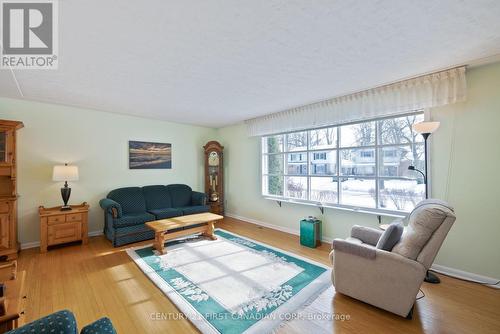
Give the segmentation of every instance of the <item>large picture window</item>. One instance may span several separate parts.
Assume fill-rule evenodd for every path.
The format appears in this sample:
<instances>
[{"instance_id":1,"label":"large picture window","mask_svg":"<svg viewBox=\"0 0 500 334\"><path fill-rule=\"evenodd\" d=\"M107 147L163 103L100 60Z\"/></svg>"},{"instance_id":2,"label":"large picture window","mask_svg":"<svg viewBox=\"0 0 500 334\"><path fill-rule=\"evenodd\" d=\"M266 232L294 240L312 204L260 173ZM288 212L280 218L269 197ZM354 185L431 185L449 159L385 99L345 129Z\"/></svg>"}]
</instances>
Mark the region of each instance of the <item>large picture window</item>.
<instances>
[{"instance_id":1,"label":"large picture window","mask_svg":"<svg viewBox=\"0 0 500 334\"><path fill-rule=\"evenodd\" d=\"M262 192L264 196L280 200L287 200L318 204L322 206L342 207L354 209L365 209L376 212L388 211L409 212L425 195L425 185L420 174L408 170L408 166L413 165L418 169L424 170L424 144L422 136L412 130L412 125L424 121L423 112L418 112L399 117L382 119L262 137Z\"/></svg>"}]
</instances>

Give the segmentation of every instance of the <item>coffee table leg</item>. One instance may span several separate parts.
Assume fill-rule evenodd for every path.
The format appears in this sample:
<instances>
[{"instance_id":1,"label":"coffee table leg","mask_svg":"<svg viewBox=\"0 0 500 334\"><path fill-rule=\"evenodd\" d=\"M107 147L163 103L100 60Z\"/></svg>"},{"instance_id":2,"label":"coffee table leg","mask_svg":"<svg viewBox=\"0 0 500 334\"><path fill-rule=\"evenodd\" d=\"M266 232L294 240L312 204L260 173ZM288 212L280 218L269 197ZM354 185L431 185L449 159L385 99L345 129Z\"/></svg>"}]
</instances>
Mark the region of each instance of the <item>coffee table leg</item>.
<instances>
[{"instance_id":1,"label":"coffee table leg","mask_svg":"<svg viewBox=\"0 0 500 334\"><path fill-rule=\"evenodd\" d=\"M164 242L163 233L161 232L156 232L155 235L155 239L154 248L161 254L165 254L166 252L164 248Z\"/></svg>"},{"instance_id":2,"label":"coffee table leg","mask_svg":"<svg viewBox=\"0 0 500 334\"><path fill-rule=\"evenodd\" d=\"M205 233L202 234L212 240L216 240L217 238L214 234L214 222L208 222L207 225L207 229Z\"/></svg>"}]
</instances>

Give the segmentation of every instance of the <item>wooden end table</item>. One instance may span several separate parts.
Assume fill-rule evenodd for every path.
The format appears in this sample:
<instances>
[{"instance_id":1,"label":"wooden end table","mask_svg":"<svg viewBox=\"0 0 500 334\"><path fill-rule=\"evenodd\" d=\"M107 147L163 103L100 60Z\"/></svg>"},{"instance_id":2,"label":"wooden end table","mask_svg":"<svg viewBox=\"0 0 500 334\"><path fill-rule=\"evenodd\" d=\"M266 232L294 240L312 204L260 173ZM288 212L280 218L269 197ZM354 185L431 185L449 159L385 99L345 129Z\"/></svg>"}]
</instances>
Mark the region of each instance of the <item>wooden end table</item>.
<instances>
[{"instance_id":1,"label":"wooden end table","mask_svg":"<svg viewBox=\"0 0 500 334\"><path fill-rule=\"evenodd\" d=\"M166 254L166 250L164 248L165 241L170 240L200 232L205 236L213 240L217 239L214 233L214 224L225 217L211 213L201 213L197 214L189 215L147 222L146 225L155 232L155 237L154 248L161 254ZM187 229L173 231L171 230L188 227ZM194 226L194 225L207 224L202 226ZM191 226L195 227L188 228Z\"/></svg>"},{"instance_id":2,"label":"wooden end table","mask_svg":"<svg viewBox=\"0 0 500 334\"><path fill-rule=\"evenodd\" d=\"M39 207L40 227L40 236L41 240L40 245L40 251L43 253L47 252L47 247L49 246L82 240L82 244L88 244L88 217L89 205L85 202L80 205L71 205L72 210L61 211L61 206L49 208Z\"/></svg>"}]
</instances>

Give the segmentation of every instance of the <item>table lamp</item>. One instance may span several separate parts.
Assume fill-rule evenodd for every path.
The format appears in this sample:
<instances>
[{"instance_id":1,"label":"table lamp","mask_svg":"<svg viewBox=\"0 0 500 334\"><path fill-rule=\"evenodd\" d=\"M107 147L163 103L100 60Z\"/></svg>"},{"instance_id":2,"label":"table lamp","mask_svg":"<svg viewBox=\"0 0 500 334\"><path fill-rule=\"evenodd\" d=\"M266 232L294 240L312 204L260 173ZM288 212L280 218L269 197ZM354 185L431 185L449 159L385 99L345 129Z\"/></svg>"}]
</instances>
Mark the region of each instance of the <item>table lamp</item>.
<instances>
[{"instance_id":1,"label":"table lamp","mask_svg":"<svg viewBox=\"0 0 500 334\"><path fill-rule=\"evenodd\" d=\"M53 171L53 181L65 181L64 186L61 190L61 194L64 204L61 208L61 211L71 210L71 206L67 204L70 198L71 190L68 185L68 181L76 181L79 179L78 168L77 166L68 166L68 164L63 165L58 165L54 166Z\"/></svg>"}]
</instances>

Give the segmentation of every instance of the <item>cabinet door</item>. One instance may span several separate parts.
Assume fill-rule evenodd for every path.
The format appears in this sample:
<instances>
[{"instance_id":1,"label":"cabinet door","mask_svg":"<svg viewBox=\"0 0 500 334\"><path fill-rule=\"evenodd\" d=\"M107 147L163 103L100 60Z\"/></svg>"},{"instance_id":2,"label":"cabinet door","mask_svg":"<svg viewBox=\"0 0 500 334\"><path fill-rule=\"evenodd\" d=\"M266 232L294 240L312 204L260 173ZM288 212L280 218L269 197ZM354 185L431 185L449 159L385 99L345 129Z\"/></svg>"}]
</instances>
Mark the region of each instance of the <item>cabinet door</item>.
<instances>
[{"instance_id":1,"label":"cabinet door","mask_svg":"<svg viewBox=\"0 0 500 334\"><path fill-rule=\"evenodd\" d=\"M0 214L0 249L9 248L9 237L10 223L9 225L10 219L10 215L8 214Z\"/></svg>"},{"instance_id":2,"label":"cabinet door","mask_svg":"<svg viewBox=\"0 0 500 334\"><path fill-rule=\"evenodd\" d=\"M69 223L62 223L54 225L48 225L48 245L52 245L80 240L81 238L81 222L73 222Z\"/></svg>"}]
</instances>

